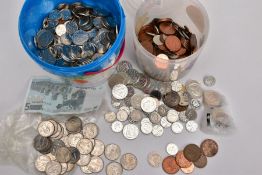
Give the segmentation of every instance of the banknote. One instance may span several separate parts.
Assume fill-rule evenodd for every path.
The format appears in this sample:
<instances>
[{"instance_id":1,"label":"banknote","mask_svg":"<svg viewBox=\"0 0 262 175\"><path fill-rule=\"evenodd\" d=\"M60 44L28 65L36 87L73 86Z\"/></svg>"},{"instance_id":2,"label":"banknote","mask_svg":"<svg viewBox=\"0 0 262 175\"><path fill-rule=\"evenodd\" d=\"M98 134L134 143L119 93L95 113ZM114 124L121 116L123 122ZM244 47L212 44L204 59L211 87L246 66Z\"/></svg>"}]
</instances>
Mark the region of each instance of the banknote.
<instances>
[{"instance_id":1,"label":"banknote","mask_svg":"<svg viewBox=\"0 0 262 175\"><path fill-rule=\"evenodd\" d=\"M105 90L105 86L102 85L97 87L79 87L70 83L69 81L57 80L46 77L36 77L31 80L28 90L24 106L24 113L40 113L50 115L76 114L80 114L97 110L101 106L103 94Z\"/></svg>"}]
</instances>

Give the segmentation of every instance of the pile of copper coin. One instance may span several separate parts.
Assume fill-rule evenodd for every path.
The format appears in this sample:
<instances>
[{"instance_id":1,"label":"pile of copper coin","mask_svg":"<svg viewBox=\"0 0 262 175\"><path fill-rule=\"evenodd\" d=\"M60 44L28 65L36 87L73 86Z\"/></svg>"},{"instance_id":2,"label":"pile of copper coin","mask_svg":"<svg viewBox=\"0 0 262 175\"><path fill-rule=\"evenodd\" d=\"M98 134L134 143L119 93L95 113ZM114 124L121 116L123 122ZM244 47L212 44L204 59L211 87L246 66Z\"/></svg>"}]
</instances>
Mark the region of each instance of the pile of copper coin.
<instances>
[{"instance_id":1,"label":"pile of copper coin","mask_svg":"<svg viewBox=\"0 0 262 175\"><path fill-rule=\"evenodd\" d=\"M36 47L38 48L39 56L47 63L61 67L75 67L89 64L105 54L107 51L113 44L118 34L117 24L113 16L107 11L85 5L81 3L75 3L73 4L59 4L57 8L50 12L48 16L44 19L42 28L36 35L34 39Z\"/></svg>"},{"instance_id":2,"label":"pile of copper coin","mask_svg":"<svg viewBox=\"0 0 262 175\"><path fill-rule=\"evenodd\" d=\"M161 54L165 54L171 60L180 59L188 56L192 54L197 50L198 46L196 35L191 33L187 26L182 27L169 18L160 19L156 18L158 19L153 19L150 23L146 25L141 28L138 35L138 39L142 46L149 52L156 56Z\"/></svg>"},{"instance_id":3,"label":"pile of copper coin","mask_svg":"<svg viewBox=\"0 0 262 175\"><path fill-rule=\"evenodd\" d=\"M50 175L56 175L65 174L74 170L76 165L80 167L81 171L86 174L100 173L104 168L104 161L102 156L104 155L111 162L106 167L106 174L109 175L122 174L124 170L130 171L136 168L137 164L137 159L135 155L128 153L121 155L121 150L119 146L115 144L111 144L105 145L102 140L95 138L98 136L99 130L98 126L94 123L89 123L83 124L81 119L77 117L72 117L64 123L60 123L52 119L43 121L38 126L38 135L34 138L33 145L36 150L41 153L35 161L35 166L38 171Z\"/></svg>"}]
</instances>

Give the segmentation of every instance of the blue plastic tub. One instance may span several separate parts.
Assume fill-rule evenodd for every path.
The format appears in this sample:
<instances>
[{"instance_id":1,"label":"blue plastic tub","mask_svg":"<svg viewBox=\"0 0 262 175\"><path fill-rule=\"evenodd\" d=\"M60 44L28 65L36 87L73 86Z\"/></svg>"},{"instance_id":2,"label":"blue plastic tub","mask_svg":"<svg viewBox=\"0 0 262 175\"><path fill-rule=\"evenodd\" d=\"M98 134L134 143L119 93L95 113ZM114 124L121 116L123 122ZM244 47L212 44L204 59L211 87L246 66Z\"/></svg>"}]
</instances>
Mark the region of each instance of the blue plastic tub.
<instances>
[{"instance_id":1,"label":"blue plastic tub","mask_svg":"<svg viewBox=\"0 0 262 175\"><path fill-rule=\"evenodd\" d=\"M59 76L72 78L84 76L87 72L96 72L107 67L114 62L119 54L124 42L126 25L124 12L120 4L119 0L26 0L20 14L19 21L19 33L22 44L24 48L31 58L45 70L51 73ZM101 9L104 9L112 13L116 20L118 24L119 34L115 42L111 48L100 58L90 64L79 67L60 67L49 64L41 59L38 54L34 42L34 38L37 33L40 29L43 21L46 16L61 3L66 3L71 4L77 2L82 2L82 3L93 7L97 7Z\"/></svg>"}]
</instances>

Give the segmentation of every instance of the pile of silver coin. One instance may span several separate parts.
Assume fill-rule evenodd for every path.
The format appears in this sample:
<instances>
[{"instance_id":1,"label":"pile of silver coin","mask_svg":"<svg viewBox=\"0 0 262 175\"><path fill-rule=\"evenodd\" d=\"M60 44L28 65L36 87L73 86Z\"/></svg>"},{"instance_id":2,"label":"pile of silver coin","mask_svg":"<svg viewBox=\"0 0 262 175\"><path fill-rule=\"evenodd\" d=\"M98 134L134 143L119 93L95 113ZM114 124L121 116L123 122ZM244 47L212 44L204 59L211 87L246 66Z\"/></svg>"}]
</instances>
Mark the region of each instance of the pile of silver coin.
<instances>
[{"instance_id":1,"label":"pile of silver coin","mask_svg":"<svg viewBox=\"0 0 262 175\"><path fill-rule=\"evenodd\" d=\"M202 88L200 83L194 80L190 80L185 83L178 81L162 82L158 82L154 80L132 68L132 65L126 61L121 61L117 67L118 73L114 74L109 80L109 85L112 89L112 106L119 110L115 112L109 111L111 112L106 113L104 117L107 122L111 124L112 131L118 133L122 132L125 138L131 140L135 139L139 136L140 131L144 134L148 135L152 133L155 136L159 137L163 135L165 128L171 128L174 134L179 134L183 132L184 128L191 133L198 131L198 124L196 121L198 115L197 111L202 105L204 91ZM136 92L135 88L141 90L146 93L144 94ZM215 83L210 82L208 86L211 86ZM209 75L205 80L211 77Z\"/></svg>"},{"instance_id":2,"label":"pile of silver coin","mask_svg":"<svg viewBox=\"0 0 262 175\"><path fill-rule=\"evenodd\" d=\"M99 173L104 169L104 161L101 155L104 155L111 162L106 167L106 174L109 175L122 174L123 170L132 171L137 165L137 159L135 155L128 153L121 155L121 150L119 146L115 144L110 144L106 145L100 140L96 138L98 136L99 130L98 126L94 123L89 123L83 124L81 119L77 117L72 117L64 123L59 123L52 119L41 122L38 126L38 135L34 139L33 145L36 150L41 153L35 161L35 166L38 171L46 173L48 175L56 175L65 174L74 170L76 165L80 167L81 171L86 174ZM120 157L120 163L117 162Z\"/></svg>"},{"instance_id":3,"label":"pile of silver coin","mask_svg":"<svg viewBox=\"0 0 262 175\"><path fill-rule=\"evenodd\" d=\"M114 42L118 34L118 30L116 22L113 16L107 11L87 6L80 3L75 3L73 4L61 4L44 19L42 29L37 34L34 39L36 47L39 49L39 56L46 62L50 64L62 67L75 67L89 64L105 54Z\"/></svg>"}]
</instances>

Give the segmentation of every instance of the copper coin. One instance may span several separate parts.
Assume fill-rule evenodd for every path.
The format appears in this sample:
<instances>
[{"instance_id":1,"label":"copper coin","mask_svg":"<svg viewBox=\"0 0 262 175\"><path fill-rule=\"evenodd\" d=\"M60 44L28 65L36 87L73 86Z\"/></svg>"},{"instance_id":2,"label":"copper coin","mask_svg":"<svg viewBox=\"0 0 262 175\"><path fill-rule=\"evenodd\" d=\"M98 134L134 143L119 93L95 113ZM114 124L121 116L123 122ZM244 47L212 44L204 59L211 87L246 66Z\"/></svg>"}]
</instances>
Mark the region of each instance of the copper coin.
<instances>
[{"instance_id":1,"label":"copper coin","mask_svg":"<svg viewBox=\"0 0 262 175\"><path fill-rule=\"evenodd\" d=\"M198 168L204 168L207 164L207 158L203 153L200 158L195 162L194 161L194 165Z\"/></svg>"},{"instance_id":2,"label":"copper coin","mask_svg":"<svg viewBox=\"0 0 262 175\"><path fill-rule=\"evenodd\" d=\"M176 52L176 55L181 56L183 56L186 52L187 50L184 48L182 46L180 50Z\"/></svg>"},{"instance_id":3,"label":"copper coin","mask_svg":"<svg viewBox=\"0 0 262 175\"><path fill-rule=\"evenodd\" d=\"M162 22L159 26L160 31L165 34L168 35L174 35L176 31L174 27L173 26L172 22Z\"/></svg>"},{"instance_id":4,"label":"copper coin","mask_svg":"<svg viewBox=\"0 0 262 175\"><path fill-rule=\"evenodd\" d=\"M190 38L190 43L192 50L193 50L197 48L197 39L195 34L192 34Z\"/></svg>"},{"instance_id":5,"label":"copper coin","mask_svg":"<svg viewBox=\"0 0 262 175\"><path fill-rule=\"evenodd\" d=\"M178 105L180 101L180 97L178 93L173 91L171 92L170 92L165 95L164 94L163 100L164 104L171 108L173 108Z\"/></svg>"},{"instance_id":6,"label":"copper coin","mask_svg":"<svg viewBox=\"0 0 262 175\"><path fill-rule=\"evenodd\" d=\"M154 52L154 48L152 42L153 41L142 41L141 44L148 52L153 53Z\"/></svg>"},{"instance_id":7,"label":"copper coin","mask_svg":"<svg viewBox=\"0 0 262 175\"><path fill-rule=\"evenodd\" d=\"M159 45L158 48L163 51L167 51L168 50L164 44L163 45Z\"/></svg>"},{"instance_id":8,"label":"copper coin","mask_svg":"<svg viewBox=\"0 0 262 175\"><path fill-rule=\"evenodd\" d=\"M195 168L194 164L191 164L191 166L187 168L181 168L181 171L185 174L189 174L193 173L193 172Z\"/></svg>"},{"instance_id":9,"label":"copper coin","mask_svg":"<svg viewBox=\"0 0 262 175\"><path fill-rule=\"evenodd\" d=\"M160 19L155 19L157 23L163 23L167 22L172 23L174 21L170 18L164 18Z\"/></svg>"},{"instance_id":10,"label":"copper coin","mask_svg":"<svg viewBox=\"0 0 262 175\"><path fill-rule=\"evenodd\" d=\"M201 145L201 148L205 156L210 157L212 157L216 155L218 151L218 145L215 141L210 139L207 139L203 141Z\"/></svg>"},{"instance_id":11,"label":"copper coin","mask_svg":"<svg viewBox=\"0 0 262 175\"><path fill-rule=\"evenodd\" d=\"M188 106L184 106L178 105L174 107L175 110L179 112L182 112L187 110L188 108Z\"/></svg>"},{"instance_id":12,"label":"copper coin","mask_svg":"<svg viewBox=\"0 0 262 175\"><path fill-rule=\"evenodd\" d=\"M181 42L179 38L173 35L169 36L166 38L165 43L166 47L172 52L176 52L180 50L182 46Z\"/></svg>"},{"instance_id":13,"label":"copper coin","mask_svg":"<svg viewBox=\"0 0 262 175\"><path fill-rule=\"evenodd\" d=\"M201 150L197 145L193 144L190 144L185 147L183 152L186 159L192 162L196 162L201 156L202 152Z\"/></svg>"},{"instance_id":14,"label":"copper coin","mask_svg":"<svg viewBox=\"0 0 262 175\"><path fill-rule=\"evenodd\" d=\"M141 42L149 40L151 40L154 38L146 33L150 32L148 33L154 33L154 29L153 26L149 25L146 25L142 27L139 32L138 36L138 40Z\"/></svg>"},{"instance_id":15,"label":"copper coin","mask_svg":"<svg viewBox=\"0 0 262 175\"><path fill-rule=\"evenodd\" d=\"M165 158L162 163L162 167L164 171L168 174L176 174L180 169L181 168L177 165L176 158L173 156L169 156Z\"/></svg>"},{"instance_id":16,"label":"copper coin","mask_svg":"<svg viewBox=\"0 0 262 175\"><path fill-rule=\"evenodd\" d=\"M191 166L192 164L192 162L191 162L185 158L183 151L179 151L176 155L176 161L178 165L182 168L187 168Z\"/></svg>"}]
</instances>

